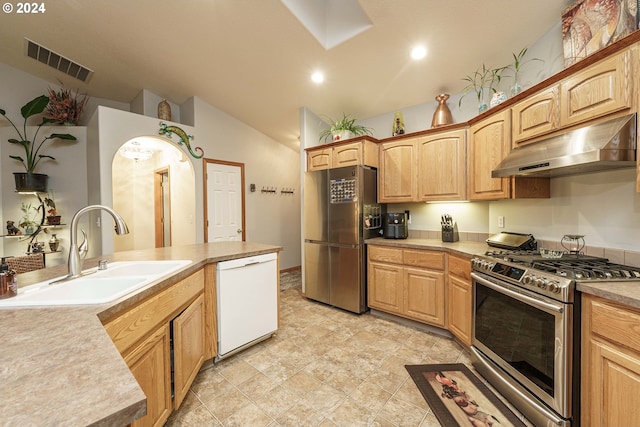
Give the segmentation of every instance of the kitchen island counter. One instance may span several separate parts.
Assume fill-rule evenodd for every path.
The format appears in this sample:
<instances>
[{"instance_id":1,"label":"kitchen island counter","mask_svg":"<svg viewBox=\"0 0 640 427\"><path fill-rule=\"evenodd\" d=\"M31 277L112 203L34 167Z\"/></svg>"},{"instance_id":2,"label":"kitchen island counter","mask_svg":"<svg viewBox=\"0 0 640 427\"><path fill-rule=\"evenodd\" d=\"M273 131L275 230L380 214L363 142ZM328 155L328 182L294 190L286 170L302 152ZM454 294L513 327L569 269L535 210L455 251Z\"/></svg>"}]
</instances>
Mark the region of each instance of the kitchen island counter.
<instances>
[{"instance_id":1,"label":"kitchen island counter","mask_svg":"<svg viewBox=\"0 0 640 427\"><path fill-rule=\"evenodd\" d=\"M126 425L145 414L145 396L101 323L105 320L185 278L210 263L281 251L282 247L246 242L217 242L212 243L122 252L89 259L84 264L84 270L97 266L100 259L110 261L190 260L191 264L182 268L166 279L154 282L112 303L96 305L46 307L0 308L0 323L2 327L3 350L0 359L0 411L3 415L0 424L28 426L52 425L81 426L89 425L102 426ZM18 275L19 288L67 274L64 265Z\"/></svg>"}]
</instances>

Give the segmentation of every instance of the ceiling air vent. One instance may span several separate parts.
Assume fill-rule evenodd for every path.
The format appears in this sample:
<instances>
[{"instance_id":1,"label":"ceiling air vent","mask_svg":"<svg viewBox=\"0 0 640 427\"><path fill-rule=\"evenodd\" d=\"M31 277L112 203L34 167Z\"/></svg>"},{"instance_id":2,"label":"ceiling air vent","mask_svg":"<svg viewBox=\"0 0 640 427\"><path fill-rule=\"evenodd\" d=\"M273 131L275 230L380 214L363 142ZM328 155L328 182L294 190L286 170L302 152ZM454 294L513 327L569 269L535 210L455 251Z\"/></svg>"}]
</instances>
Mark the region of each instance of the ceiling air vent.
<instances>
[{"instance_id":1,"label":"ceiling air vent","mask_svg":"<svg viewBox=\"0 0 640 427\"><path fill-rule=\"evenodd\" d=\"M56 69L83 82L87 83L93 74L93 71L81 65L30 40L25 38L26 55L38 61Z\"/></svg>"}]
</instances>

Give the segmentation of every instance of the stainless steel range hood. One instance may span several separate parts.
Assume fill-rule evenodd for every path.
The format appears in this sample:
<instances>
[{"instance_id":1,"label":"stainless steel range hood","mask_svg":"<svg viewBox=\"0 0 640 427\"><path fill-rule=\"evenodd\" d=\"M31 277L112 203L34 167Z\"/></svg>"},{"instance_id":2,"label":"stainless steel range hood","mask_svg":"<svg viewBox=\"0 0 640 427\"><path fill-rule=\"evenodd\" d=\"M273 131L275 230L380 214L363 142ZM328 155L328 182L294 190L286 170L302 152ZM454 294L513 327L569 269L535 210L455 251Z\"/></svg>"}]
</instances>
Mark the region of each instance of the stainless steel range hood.
<instances>
[{"instance_id":1,"label":"stainless steel range hood","mask_svg":"<svg viewBox=\"0 0 640 427\"><path fill-rule=\"evenodd\" d=\"M636 113L630 115L614 119L598 124L574 130L551 138L513 149L492 173L492 177L523 176L530 176L553 177L624 168L636 167Z\"/></svg>"}]
</instances>

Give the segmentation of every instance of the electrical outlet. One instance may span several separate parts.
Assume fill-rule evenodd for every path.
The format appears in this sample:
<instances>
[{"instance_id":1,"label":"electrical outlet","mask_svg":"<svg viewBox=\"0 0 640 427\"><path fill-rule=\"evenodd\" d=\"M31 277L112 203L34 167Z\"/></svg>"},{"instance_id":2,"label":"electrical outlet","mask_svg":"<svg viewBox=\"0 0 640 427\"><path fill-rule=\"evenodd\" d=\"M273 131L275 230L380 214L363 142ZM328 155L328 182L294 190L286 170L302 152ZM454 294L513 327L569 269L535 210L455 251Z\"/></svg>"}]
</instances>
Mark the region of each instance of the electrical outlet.
<instances>
[{"instance_id":1,"label":"electrical outlet","mask_svg":"<svg viewBox=\"0 0 640 427\"><path fill-rule=\"evenodd\" d=\"M498 217L498 227L500 228L504 228L505 226L505 217L501 215L499 216Z\"/></svg>"}]
</instances>

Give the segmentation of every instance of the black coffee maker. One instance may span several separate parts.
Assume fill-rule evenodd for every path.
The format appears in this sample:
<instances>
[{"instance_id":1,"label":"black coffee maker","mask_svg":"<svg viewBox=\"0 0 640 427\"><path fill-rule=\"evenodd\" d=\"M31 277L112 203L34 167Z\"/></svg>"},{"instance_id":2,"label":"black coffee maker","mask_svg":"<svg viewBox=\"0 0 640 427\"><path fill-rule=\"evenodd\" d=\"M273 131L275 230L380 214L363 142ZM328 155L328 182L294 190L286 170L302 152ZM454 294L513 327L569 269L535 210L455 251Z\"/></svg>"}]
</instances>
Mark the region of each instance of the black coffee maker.
<instances>
[{"instance_id":1,"label":"black coffee maker","mask_svg":"<svg viewBox=\"0 0 640 427\"><path fill-rule=\"evenodd\" d=\"M391 239L406 239L408 236L408 221L407 214L403 212L404 213L386 213L384 217L384 238Z\"/></svg>"}]
</instances>

